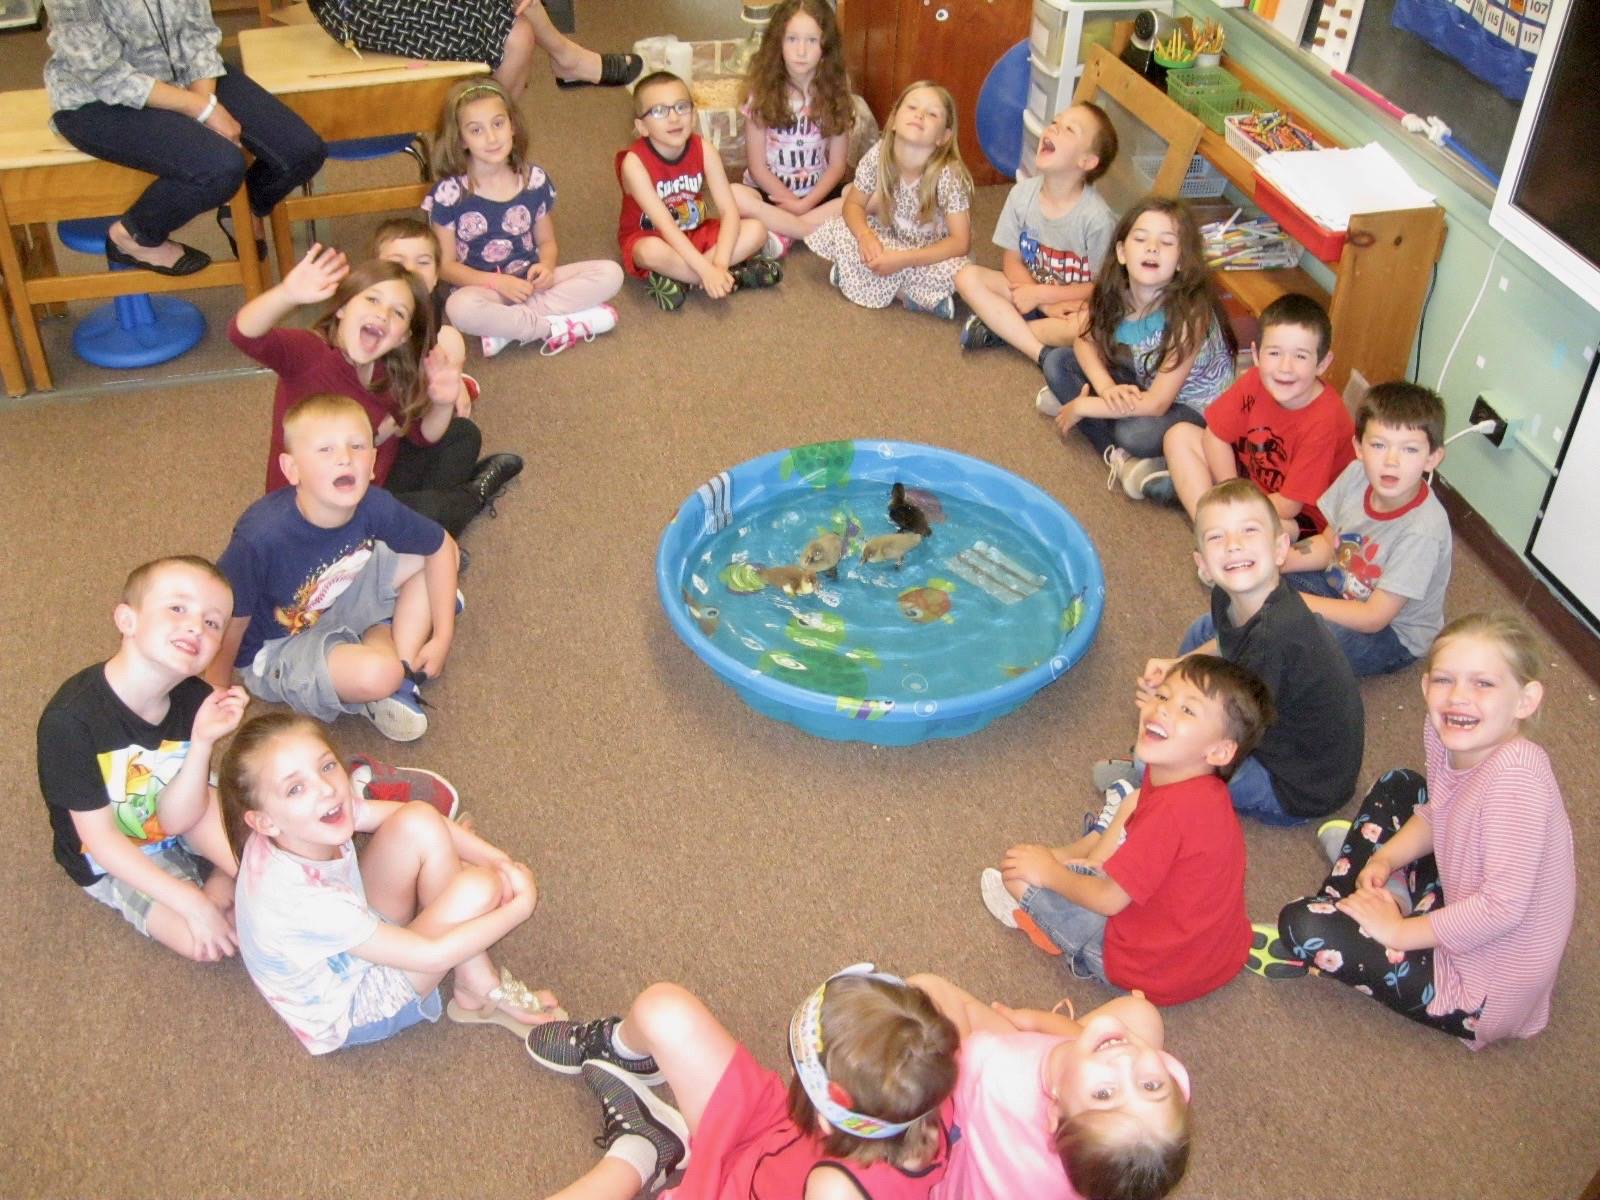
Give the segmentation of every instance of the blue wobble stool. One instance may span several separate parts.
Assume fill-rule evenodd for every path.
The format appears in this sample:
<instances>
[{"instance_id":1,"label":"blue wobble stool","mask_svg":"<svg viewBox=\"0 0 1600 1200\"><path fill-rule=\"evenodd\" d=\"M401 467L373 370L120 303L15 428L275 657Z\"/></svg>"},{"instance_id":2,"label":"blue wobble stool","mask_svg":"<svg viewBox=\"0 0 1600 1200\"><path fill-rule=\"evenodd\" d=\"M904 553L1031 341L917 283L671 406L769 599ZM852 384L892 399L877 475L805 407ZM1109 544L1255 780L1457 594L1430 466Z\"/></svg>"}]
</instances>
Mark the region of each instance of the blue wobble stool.
<instances>
[{"instance_id":1,"label":"blue wobble stool","mask_svg":"<svg viewBox=\"0 0 1600 1200\"><path fill-rule=\"evenodd\" d=\"M134 294L119 296L82 319L74 329L72 343L78 357L91 364L110 369L145 368L175 359L193 348L205 334L206 319L192 303L162 295ZM94 218L58 222L57 231L63 245L85 254L103 255L107 231L116 218ZM112 263L111 270L129 269Z\"/></svg>"},{"instance_id":2,"label":"blue wobble stool","mask_svg":"<svg viewBox=\"0 0 1600 1200\"><path fill-rule=\"evenodd\" d=\"M1029 43L1025 39L1004 53L991 69L980 89L976 106L975 127L980 147L993 167L1008 179L1014 180L1020 165L1023 140L1023 117L1030 80Z\"/></svg>"},{"instance_id":3,"label":"blue wobble stool","mask_svg":"<svg viewBox=\"0 0 1600 1200\"><path fill-rule=\"evenodd\" d=\"M403 153L409 155L417 164L424 181L428 179L429 170L426 158L419 145L419 134L399 134L335 141L327 144L327 156L329 160L351 162L364 162Z\"/></svg>"}]
</instances>

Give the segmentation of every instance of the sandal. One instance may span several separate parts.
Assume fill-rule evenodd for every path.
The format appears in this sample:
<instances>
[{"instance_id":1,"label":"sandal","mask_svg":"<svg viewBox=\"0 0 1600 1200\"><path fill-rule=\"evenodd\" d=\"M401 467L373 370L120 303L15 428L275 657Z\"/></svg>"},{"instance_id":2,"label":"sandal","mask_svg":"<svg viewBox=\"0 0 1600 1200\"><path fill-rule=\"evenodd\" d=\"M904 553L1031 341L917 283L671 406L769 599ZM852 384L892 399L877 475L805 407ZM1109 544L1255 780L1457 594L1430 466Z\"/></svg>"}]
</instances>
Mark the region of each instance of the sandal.
<instances>
[{"instance_id":1,"label":"sandal","mask_svg":"<svg viewBox=\"0 0 1600 1200\"><path fill-rule=\"evenodd\" d=\"M216 220L223 235L227 241L235 258L238 259L239 249L233 226L233 219L231 209L225 205L216 209ZM264 261L267 254L267 244L265 238L255 238L255 244L258 260Z\"/></svg>"},{"instance_id":2,"label":"sandal","mask_svg":"<svg viewBox=\"0 0 1600 1200\"><path fill-rule=\"evenodd\" d=\"M110 264L127 268L147 270L164 275L177 277L191 275L204 269L212 263L210 256L195 248L182 243L177 243L183 252L180 258L170 266L164 266L137 259L117 246L108 233L105 240L105 256Z\"/></svg>"},{"instance_id":3,"label":"sandal","mask_svg":"<svg viewBox=\"0 0 1600 1200\"><path fill-rule=\"evenodd\" d=\"M1267 979L1274 980L1303 977L1309 972L1304 961L1290 957L1290 952L1279 937L1276 924L1252 924L1252 939L1246 962L1246 969Z\"/></svg>"},{"instance_id":4,"label":"sandal","mask_svg":"<svg viewBox=\"0 0 1600 1200\"><path fill-rule=\"evenodd\" d=\"M486 1006L479 1008L465 1008L452 998L447 1005L447 1015L455 1022L465 1024L497 1024L524 1038L529 1029L536 1025L558 1020L569 1020L569 1015L557 1002L553 994L546 990L534 991L515 979L506 968L501 968L499 984L488 993ZM532 1024L516 1019L505 1007L515 1008L542 1018Z\"/></svg>"},{"instance_id":5,"label":"sandal","mask_svg":"<svg viewBox=\"0 0 1600 1200\"><path fill-rule=\"evenodd\" d=\"M596 86L607 87L626 86L634 82L643 73L644 61L638 54L601 53L601 75L599 81L556 79L556 87L563 89Z\"/></svg>"}]
</instances>

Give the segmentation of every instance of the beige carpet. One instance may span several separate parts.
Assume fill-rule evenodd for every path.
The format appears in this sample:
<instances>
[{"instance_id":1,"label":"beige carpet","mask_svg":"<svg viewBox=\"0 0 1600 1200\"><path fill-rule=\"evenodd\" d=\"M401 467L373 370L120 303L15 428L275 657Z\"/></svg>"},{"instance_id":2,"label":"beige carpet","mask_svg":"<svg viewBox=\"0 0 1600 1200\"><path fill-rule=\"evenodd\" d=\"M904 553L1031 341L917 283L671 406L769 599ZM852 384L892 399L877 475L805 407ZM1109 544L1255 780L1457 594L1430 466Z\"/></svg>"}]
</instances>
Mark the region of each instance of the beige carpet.
<instances>
[{"instance_id":1,"label":"beige carpet","mask_svg":"<svg viewBox=\"0 0 1600 1200\"><path fill-rule=\"evenodd\" d=\"M1106 997L992 922L978 902L976 876L1010 841L1069 836L1089 800L1088 764L1129 741L1133 674L1149 653L1168 651L1202 603L1180 516L1110 495L1088 449L1062 445L1030 409L1037 370L1007 352L962 356L952 326L902 312L862 313L828 290L820 261L797 252L781 289L659 315L630 283L617 332L553 360L516 352L479 366L486 443L527 457L525 480L469 534L468 604L426 739L395 752L354 719L337 726L339 745L434 767L456 781L485 834L534 865L544 897L537 915L500 947L505 962L586 1017L620 1010L645 983L669 977L697 989L764 1061L780 1063L788 1013L817 978L863 957L900 971L938 970L983 995L1045 1007L1067 993L1082 1007ZM125 571L161 552L218 553L259 480L272 380L258 375L0 410L0 498L8 569L0 580L0 768L10 780L15 834L0 851L1 1099L8 1114L0 1196L541 1196L590 1162L597 1108L578 1082L540 1073L511 1034L448 1024L321 1060L305 1055L234 963L199 968L141 940L77 891L52 861L33 763L33 723L56 685L114 647L109 614ZM1108 578L1107 614L1091 654L1019 712L964 740L893 750L820 742L748 711L671 633L656 598L651 567L658 534L684 497L715 471L778 447L849 436L930 441L991 460L1036 482L1067 505L1096 537ZM1600 1161L1600 915L1585 895L1547 1033L1476 1056L1325 980L1270 985L1249 976L1168 1015L1169 1041L1195 1078L1195 1149L1184 1197L1572 1197ZM612 255L616 197L609 157L629 136L627 98L618 92L558 93L541 77L527 97L537 155L560 187L559 232L566 257ZM1551 653L1542 740L1555 758L1585 863L1598 843L1595 692L1566 657ZM731 3L651 0L635 5L582 5L587 37L608 46L671 29L688 38L731 31ZM1259 919L1321 879L1312 833L1249 828L1249 904ZM1392 765L1420 765L1421 709L1415 673L1367 684L1366 782ZM1450 612L1505 602L1503 593L1468 553L1458 552ZM34 86L42 37L0 41L6 86ZM216 330L193 360L214 368L245 366ZM988 190L976 206L983 255L1004 191ZM358 249L371 224L335 225L338 244Z\"/></svg>"}]
</instances>

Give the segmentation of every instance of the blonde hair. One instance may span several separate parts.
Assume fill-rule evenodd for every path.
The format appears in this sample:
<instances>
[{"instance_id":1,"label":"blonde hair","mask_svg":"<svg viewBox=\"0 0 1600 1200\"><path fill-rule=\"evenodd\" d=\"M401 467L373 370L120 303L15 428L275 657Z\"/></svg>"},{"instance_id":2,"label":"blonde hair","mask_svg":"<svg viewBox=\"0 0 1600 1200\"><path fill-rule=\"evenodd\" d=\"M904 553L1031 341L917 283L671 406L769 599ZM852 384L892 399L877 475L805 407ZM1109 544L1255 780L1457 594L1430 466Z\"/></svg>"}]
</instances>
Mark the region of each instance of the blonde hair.
<instances>
[{"instance_id":1,"label":"blonde hair","mask_svg":"<svg viewBox=\"0 0 1600 1200\"><path fill-rule=\"evenodd\" d=\"M1173 1089L1173 1126L1163 1133L1123 1112L1099 1109L1082 1112L1061 1121L1055 1133L1055 1146L1074 1190L1086 1200L1156 1200L1167 1195L1183 1178L1190 1151L1188 1102Z\"/></svg>"},{"instance_id":2,"label":"blonde hair","mask_svg":"<svg viewBox=\"0 0 1600 1200\"><path fill-rule=\"evenodd\" d=\"M299 733L314 737L338 757L324 725L310 717L287 711L279 710L256 715L245 721L234 736L219 764L217 784L225 832L237 862L242 860L242 850L251 830L244 819L246 811L259 811L259 761L274 742L292 733Z\"/></svg>"},{"instance_id":3,"label":"blonde hair","mask_svg":"<svg viewBox=\"0 0 1600 1200\"><path fill-rule=\"evenodd\" d=\"M1451 641L1466 638L1475 638L1492 644L1500 652L1519 688L1540 681L1543 667L1542 648L1534 632L1520 616L1505 612L1478 612L1462 616L1448 623L1434 639L1422 662L1422 671L1425 678L1432 669L1436 658L1444 646ZM1535 721L1539 714L1537 708L1525 721Z\"/></svg>"},{"instance_id":4,"label":"blonde hair","mask_svg":"<svg viewBox=\"0 0 1600 1200\"><path fill-rule=\"evenodd\" d=\"M1257 504L1267 515L1267 524L1271 538L1277 538L1282 532L1282 522L1278 512L1262 489L1250 478L1241 476L1223 481L1213 486L1202 495L1196 504L1194 514L1194 531L1197 547L1201 546L1201 513L1211 507L1224 504Z\"/></svg>"},{"instance_id":5,"label":"blonde hair","mask_svg":"<svg viewBox=\"0 0 1600 1200\"><path fill-rule=\"evenodd\" d=\"M964 195L970 197L973 190L973 180L960 155L955 101L948 89L931 81L923 80L911 84L902 92L893 107L881 140L876 191L885 220L895 211L895 195L901 182L901 170L896 152L896 136L893 128L894 116L912 92L922 89L931 90L937 95L943 108L946 126L946 139L936 147L924 167L918 187L918 219L922 222L932 221L938 206L937 190L941 176L947 168L952 170Z\"/></svg>"},{"instance_id":6,"label":"blonde hair","mask_svg":"<svg viewBox=\"0 0 1600 1200\"><path fill-rule=\"evenodd\" d=\"M831 1126L821 1143L826 1156L865 1165L884 1160L896 1166L926 1166L937 1152L942 1129L938 1109L955 1088L959 1033L921 988L870 978L845 976L828 982L821 1010L824 1068L830 1081L848 1093L851 1109L890 1122L913 1121L899 1136L868 1140ZM791 1081L788 1100L790 1117L801 1130L815 1130L818 1114L797 1076Z\"/></svg>"},{"instance_id":7,"label":"blonde hair","mask_svg":"<svg viewBox=\"0 0 1600 1200\"><path fill-rule=\"evenodd\" d=\"M490 97L500 100L508 116L512 130L512 146L507 165L521 178L527 166L528 132L514 101L502 85L491 78L480 77L459 82L447 95L442 108L434 140L432 163L436 175L440 177L465 176L468 192L472 190L470 171L471 158L460 132L460 108L466 103Z\"/></svg>"},{"instance_id":8,"label":"blonde hair","mask_svg":"<svg viewBox=\"0 0 1600 1200\"><path fill-rule=\"evenodd\" d=\"M184 567L200 572L232 592L232 586L226 575L210 560L196 555L172 555L149 561L137 567L127 576L121 592L120 603L136 608L159 573L170 567Z\"/></svg>"},{"instance_id":9,"label":"blonde hair","mask_svg":"<svg viewBox=\"0 0 1600 1200\"><path fill-rule=\"evenodd\" d=\"M357 419L371 432L372 428L370 418L360 403L346 395L334 393L323 393L306 397L290 407L283 418L284 445L288 447L294 429L309 421L343 418Z\"/></svg>"}]
</instances>

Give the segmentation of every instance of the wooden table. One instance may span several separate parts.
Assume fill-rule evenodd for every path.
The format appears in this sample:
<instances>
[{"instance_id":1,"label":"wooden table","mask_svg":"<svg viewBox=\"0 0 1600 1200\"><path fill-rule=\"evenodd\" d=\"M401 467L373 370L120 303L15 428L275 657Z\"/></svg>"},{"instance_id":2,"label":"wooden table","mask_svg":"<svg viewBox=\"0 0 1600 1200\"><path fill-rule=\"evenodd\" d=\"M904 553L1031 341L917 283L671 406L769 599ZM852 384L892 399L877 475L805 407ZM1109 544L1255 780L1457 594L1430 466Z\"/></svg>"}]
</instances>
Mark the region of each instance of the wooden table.
<instances>
[{"instance_id":1,"label":"wooden table","mask_svg":"<svg viewBox=\"0 0 1600 1200\"><path fill-rule=\"evenodd\" d=\"M357 54L343 47L316 25L294 25L241 31L240 46L245 73L304 119L324 140L333 141L429 131L436 126L446 93L462 78L489 73L486 63L421 61L373 53ZM376 187L287 198L271 214L272 235L280 276L294 264L291 221L417 208L429 188L425 183Z\"/></svg>"},{"instance_id":2,"label":"wooden table","mask_svg":"<svg viewBox=\"0 0 1600 1200\"><path fill-rule=\"evenodd\" d=\"M239 260L216 261L199 272L179 278L136 269L63 276L57 271L48 222L122 214L150 183L153 176L87 156L60 138L49 126L50 108L45 90L0 92L0 266L34 388L51 390L53 382L39 334L37 309L74 299L91 299L143 293L186 291L208 287L242 286L247 297L258 295L262 287L261 265L251 237L241 238ZM243 187L230 201L236 229L249 231L251 216ZM11 371L4 372L7 392L17 395Z\"/></svg>"}]
</instances>

